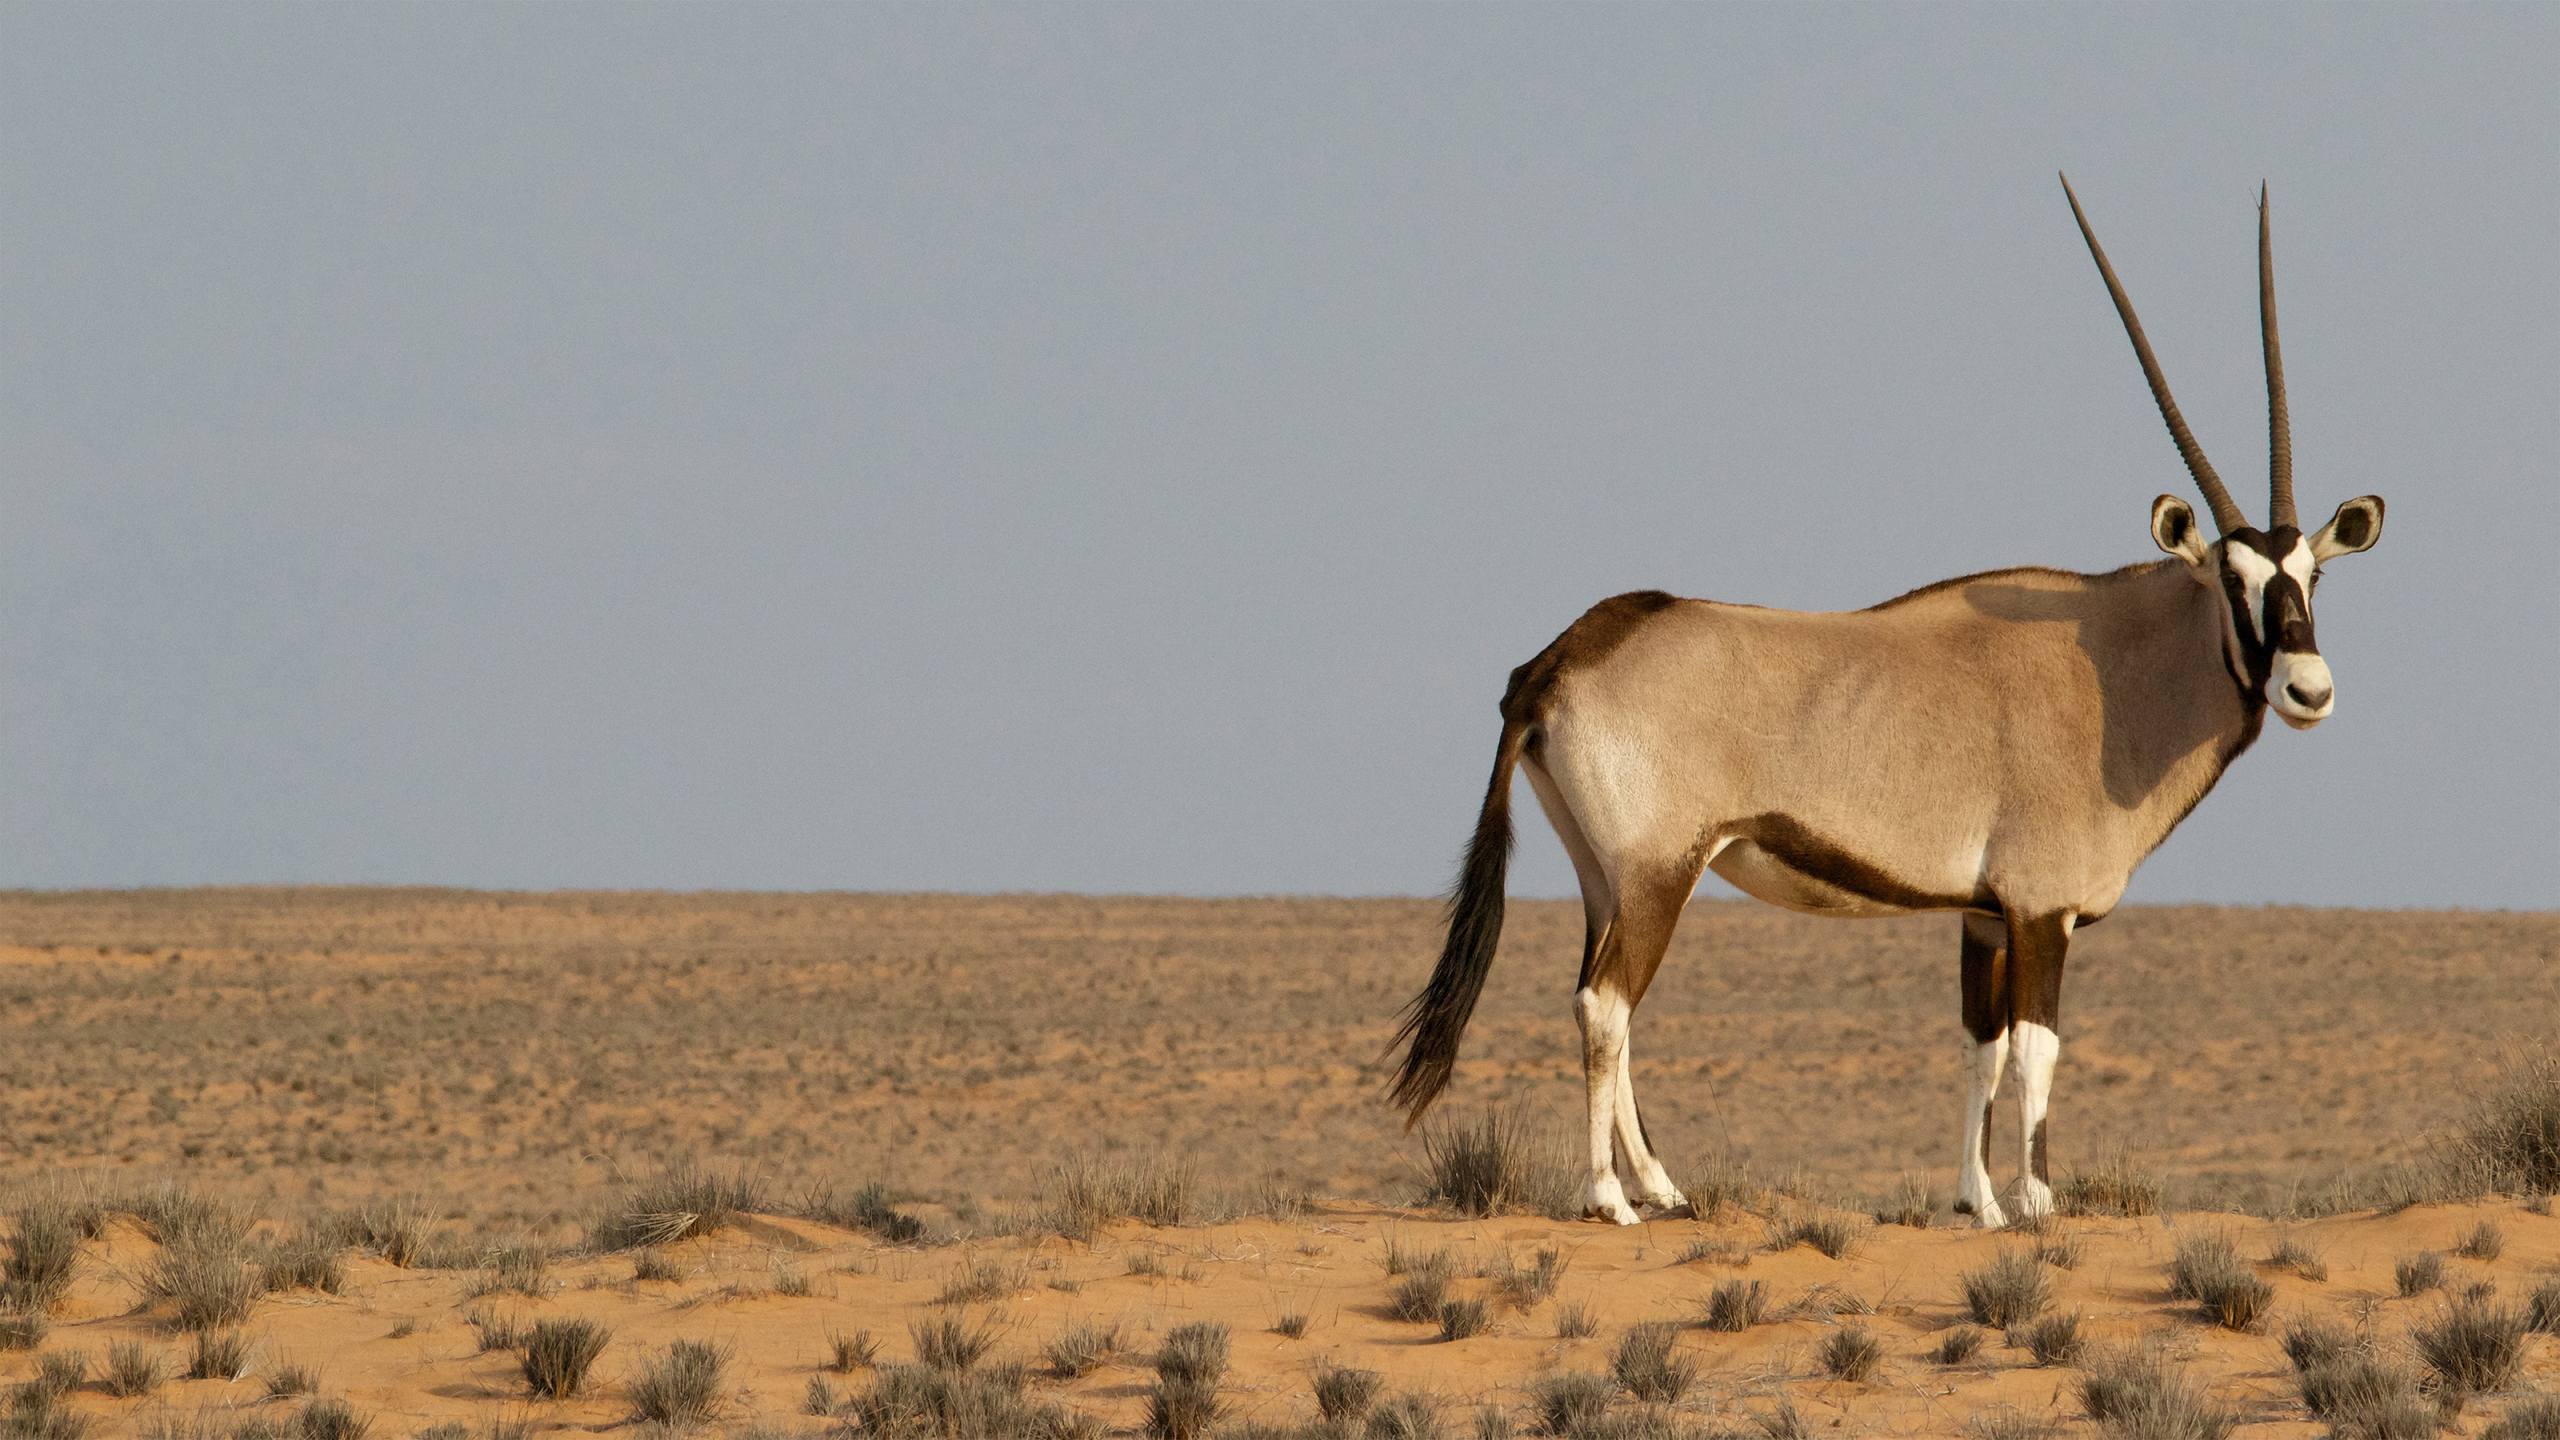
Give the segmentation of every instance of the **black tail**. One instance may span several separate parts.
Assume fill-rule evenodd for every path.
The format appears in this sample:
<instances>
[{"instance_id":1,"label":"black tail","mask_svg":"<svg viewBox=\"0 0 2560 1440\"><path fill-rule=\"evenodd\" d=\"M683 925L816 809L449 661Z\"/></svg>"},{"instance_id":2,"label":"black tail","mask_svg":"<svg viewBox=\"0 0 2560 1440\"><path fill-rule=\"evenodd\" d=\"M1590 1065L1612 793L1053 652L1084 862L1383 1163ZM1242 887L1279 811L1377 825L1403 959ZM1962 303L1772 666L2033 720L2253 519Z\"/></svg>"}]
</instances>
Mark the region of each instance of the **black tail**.
<instances>
[{"instance_id":1,"label":"black tail","mask_svg":"<svg viewBox=\"0 0 2560 1440\"><path fill-rule=\"evenodd\" d=\"M1391 1044L1410 1042L1389 1092L1389 1102L1406 1110L1408 1128L1417 1122L1450 1081L1461 1036L1473 1012L1497 948L1504 920L1504 886L1512 839L1509 811L1512 776L1527 733L1527 722L1507 716L1485 799L1448 906L1447 933L1441 955L1426 988L1405 1008L1403 1022Z\"/></svg>"}]
</instances>

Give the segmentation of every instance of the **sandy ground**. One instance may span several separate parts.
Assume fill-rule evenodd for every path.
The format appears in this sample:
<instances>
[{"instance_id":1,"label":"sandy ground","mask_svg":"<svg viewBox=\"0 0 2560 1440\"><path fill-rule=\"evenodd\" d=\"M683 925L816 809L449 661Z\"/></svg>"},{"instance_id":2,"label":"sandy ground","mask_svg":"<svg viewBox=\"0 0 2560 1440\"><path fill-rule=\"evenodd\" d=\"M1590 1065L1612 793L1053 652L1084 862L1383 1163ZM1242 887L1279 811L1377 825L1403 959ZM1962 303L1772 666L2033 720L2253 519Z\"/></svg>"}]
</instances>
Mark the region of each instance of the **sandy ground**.
<instances>
[{"instance_id":1,"label":"sandy ground","mask_svg":"<svg viewBox=\"0 0 2560 1440\"><path fill-rule=\"evenodd\" d=\"M1957 1277L2019 1240L1952 1228L1868 1227L1848 1260L1768 1247L1765 1219L1661 1220L1630 1231L1525 1216L1471 1222L1411 1209L1420 1146L1378 1104L1380 1050L1437 947L1436 908L1426 902L763 895L496 895L430 891L240 890L0 896L0 1190L66 1178L109 1193L167 1178L253 1206L274 1222L392 1192L424 1192L469 1235L574 1242L622 1177L679 1154L764 1173L781 1199L803 1182L882 1182L944 1230L995 1232L1040 1201L1043 1169L1070 1152L1182 1154L1212 1195L1300 1187L1326 1198L1312 1217L1152 1229L1123 1223L1089 1246L991 1233L966 1245L908 1248L778 1215L674 1248L680 1279L636 1282L628 1255L561 1258L538 1296L474 1295L478 1271L407 1271L351 1256L343 1295L272 1294L250 1322L261 1370L301 1362L398 1438L445 1420L596 1431L630 1426L626 1378L674 1338L732 1346L725 1425L819 1426L801 1412L830 1330L870 1329L891 1361L956 1266L986 1257L1025 1266L1023 1289L999 1302L1005 1355L1029 1358L1074 1319L1120 1325L1124 1362L1036 1392L1128 1427L1141 1410L1145 1357L1169 1326L1212 1318L1234 1329L1233 1414L1279 1422L1310 1414L1306 1377L1320 1360L1363 1366L1449 1405L1518 1404L1541 1377L1605 1369L1608 1350L1639 1319L1687 1320L1719 1279L1760 1278L1785 1318L1738 1336L1683 1329L1706 1374L1690 1409L1737 1419L1789 1399L1822 1434L1950 1434L1990 1406L2078 1421L2077 1377L1997 1344L1949 1369L1923 1353L1958 1315ZM2273 1212L2426 1150L2516 1037L2560 1033L2560 915L2199 909L2129 909L2075 944L2054 1115L2060 1172L2120 1142L2171 1182L2172 1219L2066 1221L2084 1254L2060 1286L2099 1339L2162 1338L2262 1435L2313 1434L2272 1334L2216 1331L2168 1297L2162 1264L2189 1227L2226 1225L2253 1259L2287 1233L2326 1256L2325 1284L2267 1270L2283 1312L2330 1311L2394 1347L2443 1297L2397 1298L2391 1264L2494 1217L2509 1241L2494 1264L2450 1260L2456 1287L2487 1279L2517 1299L2560 1263L2560 1223L2511 1202L2282 1223L2208 1210ZM1655 1140L1681 1176L1718 1154L1852 1213L1907 1172L1948 1191L1958 1122L1953 921L1819 922L1752 905L1697 905L1636 1025L1636 1073ZM1580 1104L1580 1072L1566 1003L1579 943L1578 906L1519 903L1447 1105L1454 1116L1515 1104L1561 1129ZM1553 1246L1569 1258L1559 1296L1522 1311L1497 1303L1492 1334L1451 1343L1385 1312L1388 1239L1476 1261ZM89 1247L49 1345L99 1356L119 1339L182 1351L133 1286L152 1242L122 1220ZM600 1316L615 1329L589 1399L533 1405L507 1352L478 1353L467 1312ZM74 1395L113 1434L209 1412L222 1425L290 1412L255 1380L169 1382L141 1401ZM1860 1322L1885 1341L1884 1370L1864 1385L1822 1379L1815 1348L1835 1327ZM2560 1384L2560 1341L2540 1340L2527 1363L2533 1384ZM1592 1308L1595 1338L1556 1338L1559 1304ZM1797 1305L1821 1286L1872 1315ZM778 1267L810 1277L811 1296L772 1294ZM2015 1167L2013 1127L2003 1106L2001 1176ZM1301 1340L1271 1331L1289 1313L1309 1317ZM0 1353L0 1381L33 1365ZM1723 1259L1681 1259L1701 1239Z\"/></svg>"},{"instance_id":2,"label":"sandy ground","mask_svg":"<svg viewBox=\"0 0 2560 1440\"><path fill-rule=\"evenodd\" d=\"M1678 1344L1703 1370L1683 1413L1739 1421L1791 1401L1816 1434L1954 1435L1974 1416L2009 1408L2087 1434L2072 1368L2042 1368L1996 1335L1972 1361L1941 1367L1930 1355L1942 1331L1964 1320L1958 1278L2022 1239L1974 1230L1871 1227L1840 1261L1801 1246L1773 1252L1759 1219L1668 1220L1630 1229L1515 1217L1472 1221L1371 1206L1330 1206L1302 1220L1156 1229L1117 1224L1087 1246L1053 1238L907 1250L809 1223L770 1218L670 1248L679 1279L635 1282L627 1254L559 1262L541 1296L471 1296L472 1273L409 1271L352 1259L343 1295L291 1292L262 1301L250 1326L259 1374L286 1360L318 1370L322 1389L374 1416L376 1435L407 1436L439 1422L523 1421L535 1432L629 1432L628 1377L674 1339L708 1340L731 1348L720 1423L732 1431L762 1420L787 1433L817 1433L804 1403L813 1377L846 1396L869 1379L825 1370L830 1332L871 1331L884 1364L911 1357L909 1331L958 1268L988 1260L1020 1268L1020 1291L970 1310L1003 1328L994 1358L1040 1363L1040 1347L1077 1320L1118 1325L1125 1347L1116 1361L1074 1382L1035 1380L1033 1394L1134 1429L1158 1338L1173 1325L1209 1319L1232 1327L1234 1360L1223 1392L1235 1418L1285 1424L1314 1416L1307 1378L1322 1362L1376 1369L1390 1391L1435 1395L1461 1434L1479 1404L1525 1411L1528 1386L1565 1372L1607 1372L1609 1351L1631 1323L1681 1321ZM2075 1268L2054 1272L2058 1309L2081 1311L2097 1344L2159 1340L2243 1420L2242 1437L2313 1436L2276 1336L2293 1316L2325 1314L2398 1350L2410 1325L2443 1309L2443 1293L2398 1298L2391 1273L2396 1257L2448 1247L2485 1217L2507 1237L2495 1263L2448 1259L2448 1290L2490 1280L2510 1300L2560 1265L2560 1220L2495 1203L2287 1224L2216 1215L2056 1222L2081 1251ZM1455 1342L1389 1315L1382 1249L1389 1240L1408 1250L1453 1249L1464 1273L1485 1257L1560 1247L1568 1263L1554 1297L1521 1310L1496 1302L1492 1333ZM2220 1229L2250 1258L2288 1237L2326 1260L2325 1283L2258 1266L2277 1289L2276 1316L2250 1335L2215 1328L2168 1294L2164 1267L2179 1236ZM183 1365L183 1343L152 1316L129 1279L152 1248L140 1231L122 1222L96 1243L51 1344L96 1356L116 1340L136 1340ZM463 1316L475 1309L522 1317L592 1316L614 1331L582 1399L531 1401L510 1352L481 1353ZM147 1397L118 1402L91 1386L70 1400L111 1434L141 1433L164 1420L286 1418L298 1402L270 1399L257 1375L236 1382L171 1380ZM1737 1275L1767 1283L1772 1320L1738 1335L1705 1331L1693 1323L1711 1287ZM1866 1325L1884 1344L1883 1366L1863 1384L1827 1378L1816 1356L1823 1338L1842 1325ZM2526 1386L2560 1386L2560 1338L2541 1337L2527 1356ZM1557 1339L1556 1311L1586 1305L1599 1321L1591 1339ZM799 1299L770 1293L777 1267L810 1276L815 1293ZM2508 1397L2484 1397L2470 1405L2460 1429L2477 1432ZM27 1355L0 1355L0 1378L32 1373ZM1681 1259L1701 1239L1731 1246L1716 1259ZM1308 1317L1302 1339L1271 1330L1288 1313ZM1132 1274L1134 1257L1154 1257L1162 1274ZM1454 1294L1490 1294L1485 1281L1460 1280Z\"/></svg>"},{"instance_id":3,"label":"sandy ground","mask_svg":"<svg viewBox=\"0 0 2560 1440\"><path fill-rule=\"evenodd\" d=\"M0 1176L32 1166L124 1180L154 1173L282 1207L422 1187L483 1217L536 1226L585 1204L617 1175L684 1152L794 1180L883 1181L908 1194L992 1212L1023 1205L1060 1151L1179 1149L1238 1185L1270 1177L1333 1197L1408 1200L1417 1146L1377 1100L1394 1014L1426 978L1438 941L1436 905L1408 901L228 890L0 896ZM2051 1126L2060 1169L2124 1142L2169 1176L2181 1203L2253 1208L2410 1153L2493 1065L2503 1038L2560 1032L2560 915L2135 907L2074 942ZM1635 1077L1657 1145L1678 1174L1722 1150L1762 1172L1809 1171L1846 1192L1879 1192L1906 1170L1951 1185L1960 1117L1954 920L1820 921L1738 901L1694 905L1633 1030ZM1562 1130L1579 1116L1582 1078L1568 1002L1580 951L1577 904L1517 903L1447 1103L1453 1113L1517 1103ZM1996 1130L2012 1169L2016 1142L2005 1099Z\"/></svg>"}]
</instances>

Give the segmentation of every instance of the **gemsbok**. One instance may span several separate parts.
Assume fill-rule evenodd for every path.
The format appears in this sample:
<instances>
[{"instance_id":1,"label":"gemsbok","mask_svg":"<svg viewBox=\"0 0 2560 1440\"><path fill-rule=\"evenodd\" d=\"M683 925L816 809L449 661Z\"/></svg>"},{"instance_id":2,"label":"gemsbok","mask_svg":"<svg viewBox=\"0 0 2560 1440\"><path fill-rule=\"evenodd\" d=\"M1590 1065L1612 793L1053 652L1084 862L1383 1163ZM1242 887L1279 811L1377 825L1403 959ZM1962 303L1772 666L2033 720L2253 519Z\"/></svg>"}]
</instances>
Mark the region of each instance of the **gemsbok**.
<instances>
[{"instance_id":1,"label":"gemsbok","mask_svg":"<svg viewBox=\"0 0 2560 1440\"><path fill-rule=\"evenodd\" d=\"M2250 527L2182 418L2133 308L2064 177L2066 195L2172 438L2211 510L2220 538L2206 542L2187 503L2165 494L2151 502L2151 538L2170 557L2096 575L2033 567L1963 575L1854 612L1801 613L1635 592L1601 601L1509 677L1492 775L1450 904L1446 940L1429 982L1404 1013L1391 1100L1416 1122L1446 1086L1502 929L1513 772L1523 770L1579 876L1587 927L1573 1009L1582 1035L1588 1110L1587 1214L1626 1225L1639 1219L1614 1164L1623 1161L1637 1203L1669 1209L1687 1203L1650 1147L1630 1085L1628 1030L1703 869L1768 904L1830 917L1961 911L1961 1048L1966 1087L1957 1211L1988 1227L2008 1223L1989 1173L1991 1105L2013 1050L2018 1071L2022 1176L2014 1204L2030 1217L2050 1209L2048 1107L2065 957L2073 932L2115 908L2133 872L2258 736L2267 709L2302 730L2332 713L2334 683L2314 640L2311 598L2325 561L2373 546L2385 517L2379 496L2348 499L2315 534L2298 529L2263 186L2259 204L2260 305L2272 464L2268 526Z\"/></svg>"}]
</instances>

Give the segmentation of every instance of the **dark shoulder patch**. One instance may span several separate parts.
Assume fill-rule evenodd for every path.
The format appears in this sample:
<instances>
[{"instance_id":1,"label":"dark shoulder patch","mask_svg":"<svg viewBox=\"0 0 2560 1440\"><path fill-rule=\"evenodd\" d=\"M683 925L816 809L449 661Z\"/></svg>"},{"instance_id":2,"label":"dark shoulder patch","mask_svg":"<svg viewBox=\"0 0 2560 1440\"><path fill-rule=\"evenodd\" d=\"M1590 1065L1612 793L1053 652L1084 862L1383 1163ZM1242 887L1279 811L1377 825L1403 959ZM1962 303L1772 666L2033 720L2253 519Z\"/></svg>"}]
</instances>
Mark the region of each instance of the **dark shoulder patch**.
<instances>
[{"instance_id":1,"label":"dark shoulder patch","mask_svg":"<svg viewBox=\"0 0 2560 1440\"><path fill-rule=\"evenodd\" d=\"M1647 619L1681 602L1677 597L1654 589L1612 596L1591 607L1532 660L1513 671L1501 707L1505 719L1526 721L1557 675L1571 669L1595 664L1613 651Z\"/></svg>"}]
</instances>

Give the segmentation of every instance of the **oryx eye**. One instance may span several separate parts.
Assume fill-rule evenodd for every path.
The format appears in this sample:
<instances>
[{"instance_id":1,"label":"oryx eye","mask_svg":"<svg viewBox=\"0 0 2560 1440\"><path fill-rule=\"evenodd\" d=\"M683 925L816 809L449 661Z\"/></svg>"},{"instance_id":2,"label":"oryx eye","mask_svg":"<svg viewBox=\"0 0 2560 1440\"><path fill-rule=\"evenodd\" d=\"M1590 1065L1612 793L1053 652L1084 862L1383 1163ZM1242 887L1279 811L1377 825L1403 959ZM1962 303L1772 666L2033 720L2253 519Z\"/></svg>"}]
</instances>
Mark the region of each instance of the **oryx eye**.
<instances>
[{"instance_id":1,"label":"oryx eye","mask_svg":"<svg viewBox=\"0 0 2560 1440\"><path fill-rule=\"evenodd\" d=\"M2325 570L2316 567L2311 576L2310 588L2315 594Z\"/></svg>"}]
</instances>

